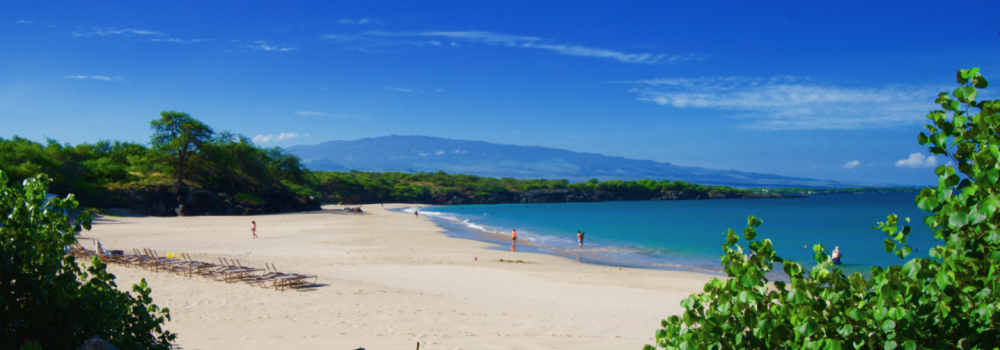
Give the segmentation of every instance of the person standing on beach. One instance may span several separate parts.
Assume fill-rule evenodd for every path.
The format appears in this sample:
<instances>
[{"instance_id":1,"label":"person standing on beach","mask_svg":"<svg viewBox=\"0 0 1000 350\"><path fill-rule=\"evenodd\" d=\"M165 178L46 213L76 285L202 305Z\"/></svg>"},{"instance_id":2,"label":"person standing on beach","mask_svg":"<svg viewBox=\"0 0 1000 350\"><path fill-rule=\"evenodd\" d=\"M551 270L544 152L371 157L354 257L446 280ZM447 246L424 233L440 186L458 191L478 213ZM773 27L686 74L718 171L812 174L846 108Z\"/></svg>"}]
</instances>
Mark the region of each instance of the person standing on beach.
<instances>
[{"instance_id":1,"label":"person standing on beach","mask_svg":"<svg viewBox=\"0 0 1000 350\"><path fill-rule=\"evenodd\" d=\"M583 233L580 231L579 230L577 235L578 241L578 247L581 248L582 248L583 241L584 237Z\"/></svg>"},{"instance_id":2,"label":"person standing on beach","mask_svg":"<svg viewBox=\"0 0 1000 350\"><path fill-rule=\"evenodd\" d=\"M836 246L831 255L834 265L841 265L841 259L842 255L839 250L839 246Z\"/></svg>"},{"instance_id":3,"label":"person standing on beach","mask_svg":"<svg viewBox=\"0 0 1000 350\"><path fill-rule=\"evenodd\" d=\"M516 244L517 234L516 230L515 228L512 232L511 236L512 240L512 244Z\"/></svg>"},{"instance_id":4,"label":"person standing on beach","mask_svg":"<svg viewBox=\"0 0 1000 350\"><path fill-rule=\"evenodd\" d=\"M418 211L414 211L415 217L415 218L418 217Z\"/></svg>"},{"instance_id":5,"label":"person standing on beach","mask_svg":"<svg viewBox=\"0 0 1000 350\"><path fill-rule=\"evenodd\" d=\"M252 225L251 230L253 235L253 239L257 239L258 237L256 234L256 225L255 221L252 221Z\"/></svg>"}]
</instances>

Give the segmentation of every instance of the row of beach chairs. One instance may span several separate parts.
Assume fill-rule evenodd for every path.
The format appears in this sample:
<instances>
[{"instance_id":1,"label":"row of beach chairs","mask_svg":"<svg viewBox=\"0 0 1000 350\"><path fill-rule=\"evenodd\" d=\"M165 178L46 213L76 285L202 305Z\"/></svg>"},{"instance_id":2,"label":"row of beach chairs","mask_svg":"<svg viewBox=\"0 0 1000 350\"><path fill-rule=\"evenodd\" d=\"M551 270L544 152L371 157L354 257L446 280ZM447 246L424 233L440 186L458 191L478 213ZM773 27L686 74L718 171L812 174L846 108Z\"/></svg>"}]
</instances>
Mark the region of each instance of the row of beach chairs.
<instances>
[{"instance_id":1,"label":"row of beach chairs","mask_svg":"<svg viewBox=\"0 0 1000 350\"><path fill-rule=\"evenodd\" d=\"M282 272L278 271L274 264L265 263L265 269L254 268L242 265L237 259L218 258L219 264L194 260L187 254L180 254L176 256L161 256L155 251L149 248L133 249L133 254L106 254L105 252L88 250L78 244L69 247L69 253L80 259L91 259L94 255L106 264L116 264L128 267L136 267L153 272L169 272L189 277L198 276L228 283L237 283L242 282L264 288L273 288L277 290L294 289L316 285L318 276Z\"/></svg>"}]
</instances>

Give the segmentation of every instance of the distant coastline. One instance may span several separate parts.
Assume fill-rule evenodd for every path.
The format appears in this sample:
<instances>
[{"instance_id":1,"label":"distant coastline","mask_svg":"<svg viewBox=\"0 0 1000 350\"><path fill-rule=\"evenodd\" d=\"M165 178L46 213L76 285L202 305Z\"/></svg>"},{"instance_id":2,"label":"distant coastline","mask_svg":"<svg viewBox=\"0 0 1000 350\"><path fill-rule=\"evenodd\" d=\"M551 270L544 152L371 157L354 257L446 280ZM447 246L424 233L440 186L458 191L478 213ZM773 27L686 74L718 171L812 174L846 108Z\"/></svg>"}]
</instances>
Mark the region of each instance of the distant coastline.
<instances>
[{"instance_id":1,"label":"distant coastline","mask_svg":"<svg viewBox=\"0 0 1000 350\"><path fill-rule=\"evenodd\" d=\"M774 198L803 198L803 195L795 194L777 194L734 192L723 192L719 193L693 190L669 191L658 193L638 193L623 191L596 191L565 189L542 189L536 190L517 192L510 191L478 196L470 196L459 193L450 193L434 196L424 197L417 203L435 205L507 204L529 203L533 204L552 203L601 202L622 201L702 200L725 199Z\"/></svg>"}]
</instances>

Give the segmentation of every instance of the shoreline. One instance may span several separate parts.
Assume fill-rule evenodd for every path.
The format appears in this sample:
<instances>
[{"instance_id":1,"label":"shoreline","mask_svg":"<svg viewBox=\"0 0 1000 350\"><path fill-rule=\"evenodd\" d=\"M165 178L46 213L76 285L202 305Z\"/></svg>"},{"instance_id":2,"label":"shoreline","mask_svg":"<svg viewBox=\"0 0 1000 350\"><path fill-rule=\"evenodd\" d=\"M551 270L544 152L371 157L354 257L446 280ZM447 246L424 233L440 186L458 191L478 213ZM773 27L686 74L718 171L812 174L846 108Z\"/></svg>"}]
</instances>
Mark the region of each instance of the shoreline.
<instances>
[{"instance_id":1,"label":"shoreline","mask_svg":"<svg viewBox=\"0 0 1000 350\"><path fill-rule=\"evenodd\" d=\"M110 265L123 291L144 277L150 285L155 304L170 308L172 320L164 327L179 334L177 344L187 349L269 349L277 347L394 348L413 347L416 341L425 349L536 349L567 348L596 349L639 347L653 343L652 337L662 319L683 312L679 300L698 292L712 276L705 273L583 264L561 256L533 252L497 250L495 244L451 236L431 219L380 209L376 204L357 216L337 210L315 212L238 217L133 218L102 217L95 220L93 231L83 233L80 240L85 247L91 238L99 238L107 249L153 248L162 254L184 252L203 262L220 257L239 259L243 265L261 267L264 262L275 263L281 271L319 275L319 286L300 291L279 292L253 287ZM249 239L249 220L257 220L259 240ZM411 204L387 204L386 209L406 207Z\"/></svg>"},{"instance_id":2,"label":"shoreline","mask_svg":"<svg viewBox=\"0 0 1000 350\"><path fill-rule=\"evenodd\" d=\"M522 252L522 246L528 246L523 252L561 257L580 263L600 266L615 267L625 267L660 270L688 272L705 274L714 277L726 277L720 270L713 270L689 266L679 265L645 263L619 260L594 254L579 253L564 249L560 249L541 245L529 240L524 240L518 243L518 250ZM429 217L443 229L447 236L462 239L466 239L499 245L493 250L500 250L510 236L496 231L479 231L466 225L440 217ZM448 233L455 232L455 234Z\"/></svg>"},{"instance_id":3,"label":"shoreline","mask_svg":"<svg viewBox=\"0 0 1000 350\"><path fill-rule=\"evenodd\" d=\"M570 249L548 246L537 243L529 237L519 241L517 247L528 246L529 252L566 258L581 263L603 266L640 268L660 270L689 272L705 274L714 277L727 277L722 268L705 268L689 265L634 261L605 256L592 252L581 252ZM425 216L429 218L440 226L448 236L461 239L466 239L498 245L495 249L500 249L499 245L503 245L510 244L509 235L495 230L489 230L483 225L470 222L471 218L464 220L458 216L463 214L434 211L426 212ZM429 209L447 207L442 205L426 204L414 204L414 206L391 209L400 213L413 214L409 209ZM629 250L638 250L639 248L617 245L600 245L605 249L628 251ZM531 226L522 226L527 229L523 232L531 232ZM526 203L529 205L538 203Z\"/></svg>"}]
</instances>

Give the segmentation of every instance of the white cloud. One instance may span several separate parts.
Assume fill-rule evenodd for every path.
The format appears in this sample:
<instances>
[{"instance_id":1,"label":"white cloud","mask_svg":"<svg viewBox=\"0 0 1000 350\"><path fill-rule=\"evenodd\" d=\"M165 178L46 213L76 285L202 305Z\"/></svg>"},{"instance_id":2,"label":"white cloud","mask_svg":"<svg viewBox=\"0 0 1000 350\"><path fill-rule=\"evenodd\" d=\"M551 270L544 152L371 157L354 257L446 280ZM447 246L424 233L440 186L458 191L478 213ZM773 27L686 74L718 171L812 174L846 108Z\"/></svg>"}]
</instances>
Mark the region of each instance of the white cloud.
<instances>
[{"instance_id":1,"label":"white cloud","mask_svg":"<svg viewBox=\"0 0 1000 350\"><path fill-rule=\"evenodd\" d=\"M253 142L262 143L266 143L272 141L278 141L296 138L298 138L300 135L296 133L282 133L274 136L273 134L265 135L259 134L252 139Z\"/></svg>"},{"instance_id":2,"label":"white cloud","mask_svg":"<svg viewBox=\"0 0 1000 350\"><path fill-rule=\"evenodd\" d=\"M112 37L116 36L137 38L142 41L181 43L196 43L210 41L214 39L196 39L186 40L167 37L166 33L150 30L129 28L125 29L113 28L91 28L72 32L71 35L75 37L90 37L94 36L103 37Z\"/></svg>"},{"instance_id":3,"label":"white cloud","mask_svg":"<svg viewBox=\"0 0 1000 350\"><path fill-rule=\"evenodd\" d=\"M445 153L443 150L440 150L434 153L437 155L441 155Z\"/></svg>"},{"instance_id":4,"label":"white cloud","mask_svg":"<svg viewBox=\"0 0 1000 350\"><path fill-rule=\"evenodd\" d=\"M256 143L257 142L268 142L273 138L273 134L271 135L264 136L264 135L259 134L253 138L252 141Z\"/></svg>"},{"instance_id":5,"label":"white cloud","mask_svg":"<svg viewBox=\"0 0 1000 350\"><path fill-rule=\"evenodd\" d=\"M852 169L857 167L861 164L860 163L858 160L854 160L849 162L847 162L844 166L843 164L843 168L850 169Z\"/></svg>"},{"instance_id":6,"label":"white cloud","mask_svg":"<svg viewBox=\"0 0 1000 350\"><path fill-rule=\"evenodd\" d=\"M932 97L940 90L936 88L922 87L891 86L874 88L860 87L846 87L820 84L803 77L777 76L772 78L744 77L670 78L625 82L639 85L629 91L638 94L639 100L677 108L702 108L734 111L731 117L746 120L745 127L776 130L793 129L856 129L889 127L922 123L927 111L934 108Z\"/></svg>"},{"instance_id":7,"label":"white cloud","mask_svg":"<svg viewBox=\"0 0 1000 350\"><path fill-rule=\"evenodd\" d=\"M33 21L23 20L19 20L14 22L16 24L36 24L43 25L49 27L54 27L56 26L48 22L42 21Z\"/></svg>"},{"instance_id":8,"label":"white cloud","mask_svg":"<svg viewBox=\"0 0 1000 350\"><path fill-rule=\"evenodd\" d=\"M920 153L911 153L907 159L903 159L896 162L894 166L901 167L908 167L912 168L925 167L935 167L938 163L937 158L933 156L926 156Z\"/></svg>"},{"instance_id":9,"label":"white cloud","mask_svg":"<svg viewBox=\"0 0 1000 350\"><path fill-rule=\"evenodd\" d=\"M457 149L454 151L452 151L452 153L459 154L466 154L467 152L468 151Z\"/></svg>"},{"instance_id":10,"label":"white cloud","mask_svg":"<svg viewBox=\"0 0 1000 350\"><path fill-rule=\"evenodd\" d=\"M331 114L321 112L309 111L298 111L294 113L305 116L327 116Z\"/></svg>"},{"instance_id":11,"label":"white cloud","mask_svg":"<svg viewBox=\"0 0 1000 350\"><path fill-rule=\"evenodd\" d=\"M371 19L367 18L353 19L349 18L345 18L338 21L339 24L370 24L375 23L375 21Z\"/></svg>"},{"instance_id":12,"label":"white cloud","mask_svg":"<svg viewBox=\"0 0 1000 350\"><path fill-rule=\"evenodd\" d=\"M71 33L74 36L113 36L118 35L129 36L133 35L146 36L164 36L165 34L157 31L137 29L127 29L107 28L103 29L97 28L92 28L85 31Z\"/></svg>"},{"instance_id":13,"label":"white cloud","mask_svg":"<svg viewBox=\"0 0 1000 350\"><path fill-rule=\"evenodd\" d=\"M148 41L159 42L182 43L196 43L210 41L214 40L212 39L201 39L185 40L173 38L156 38L152 39L148 39Z\"/></svg>"},{"instance_id":14,"label":"white cloud","mask_svg":"<svg viewBox=\"0 0 1000 350\"><path fill-rule=\"evenodd\" d=\"M273 51L284 52L298 50L297 48L285 45L271 45L263 41L257 41L252 45L247 45L244 47L256 50L265 51Z\"/></svg>"},{"instance_id":15,"label":"white cloud","mask_svg":"<svg viewBox=\"0 0 1000 350\"><path fill-rule=\"evenodd\" d=\"M383 89L390 90L391 90L403 92L411 92L414 90L410 89L394 87L386 87Z\"/></svg>"},{"instance_id":16,"label":"white cloud","mask_svg":"<svg viewBox=\"0 0 1000 350\"><path fill-rule=\"evenodd\" d=\"M289 139L298 138L300 135L296 133L282 133L277 136L276 140L280 141L281 140Z\"/></svg>"},{"instance_id":17,"label":"white cloud","mask_svg":"<svg viewBox=\"0 0 1000 350\"><path fill-rule=\"evenodd\" d=\"M321 39L332 40L340 43L349 42L357 42L368 45L380 46L405 44L423 46L427 45L442 46L439 40L422 41L400 40L404 38L433 38L446 39L450 41L450 46L460 47L459 42L488 44L518 48L529 48L547 50L563 55L610 59L625 63L657 64L670 63L679 63L687 61L704 59L706 55L682 54L626 53L612 50L573 45L558 44L552 43L545 39L537 37L514 35L484 31L442 31L408 32L369 31L364 33L354 35L342 34L330 34L321 36Z\"/></svg>"},{"instance_id":18,"label":"white cloud","mask_svg":"<svg viewBox=\"0 0 1000 350\"><path fill-rule=\"evenodd\" d=\"M64 78L71 79L87 79L100 80L109 81L115 78L104 76L94 75L96 76L89 76L78 75L74 76L64 76Z\"/></svg>"}]
</instances>

